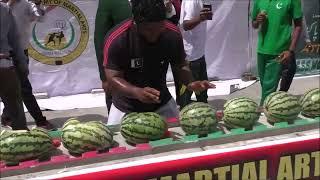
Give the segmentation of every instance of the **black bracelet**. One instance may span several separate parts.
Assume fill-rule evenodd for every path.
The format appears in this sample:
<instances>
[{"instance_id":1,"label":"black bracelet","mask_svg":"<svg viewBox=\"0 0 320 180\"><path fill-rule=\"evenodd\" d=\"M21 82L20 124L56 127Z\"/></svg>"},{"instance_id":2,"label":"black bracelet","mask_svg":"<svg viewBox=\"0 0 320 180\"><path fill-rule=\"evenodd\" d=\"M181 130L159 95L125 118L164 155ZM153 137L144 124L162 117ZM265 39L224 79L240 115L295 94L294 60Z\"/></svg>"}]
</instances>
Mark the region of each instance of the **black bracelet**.
<instances>
[{"instance_id":1,"label":"black bracelet","mask_svg":"<svg viewBox=\"0 0 320 180\"><path fill-rule=\"evenodd\" d=\"M295 52L293 50L289 50L289 52L293 55L295 55Z\"/></svg>"}]
</instances>

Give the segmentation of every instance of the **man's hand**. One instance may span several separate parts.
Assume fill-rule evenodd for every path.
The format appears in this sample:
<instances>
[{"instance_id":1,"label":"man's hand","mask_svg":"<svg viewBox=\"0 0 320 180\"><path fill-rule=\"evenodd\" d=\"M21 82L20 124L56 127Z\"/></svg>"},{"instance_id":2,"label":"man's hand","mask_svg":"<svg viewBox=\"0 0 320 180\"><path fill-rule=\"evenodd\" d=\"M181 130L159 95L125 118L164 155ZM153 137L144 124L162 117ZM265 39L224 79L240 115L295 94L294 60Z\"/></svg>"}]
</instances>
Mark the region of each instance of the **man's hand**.
<instances>
[{"instance_id":1,"label":"man's hand","mask_svg":"<svg viewBox=\"0 0 320 180\"><path fill-rule=\"evenodd\" d=\"M267 15L266 14L265 12L261 12L257 15L256 20L259 24L263 24L266 20Z\"/></svg>"},{"instance_id":2,"label":"man's hand","mask_svg":"<svg viewBox=\"0 0 320 180\"><path fill-rule=\"evenodd\" d=\"M286 51L282 52L279 56L279 62L282 64L288 64L290 60L291 60L293 55L291 51Z\"/></svg>"},{"instance_id":3,"label":"man's hand","mask_svg":"<svg viewBox=\"0 0 320 180\"><path fill-rule=\"evenodd\" d=\"M215 88L216 86L208 81L195 81L191 83L188 86L188 90L197 92L199 91L203 91L211 88Z\"/></svg>"},{"instance_id":4,"label":"man's hand","mask_svg":"<svg viewBox=\"0 0 320 180\"><path fill-rule=\"evenodd\" d=\"M159 96L160 96L160 92L157 90L153 88L147 87L143 88L135 88L133 89L135 96L135 98L144 103L151 104L153 104L160 103Z\"/></svg>"},{"instance_id":5,"label":"man's hand","mask_svg":"<svg viewBox=\"0 0 320 180\"><path fill-rule=\"evenodd\" d=\"M212 18L213 14L211 10L207 8L203 8L200 12L200 20L201 22L209 19Z\"/></svg>"}]
</instances>

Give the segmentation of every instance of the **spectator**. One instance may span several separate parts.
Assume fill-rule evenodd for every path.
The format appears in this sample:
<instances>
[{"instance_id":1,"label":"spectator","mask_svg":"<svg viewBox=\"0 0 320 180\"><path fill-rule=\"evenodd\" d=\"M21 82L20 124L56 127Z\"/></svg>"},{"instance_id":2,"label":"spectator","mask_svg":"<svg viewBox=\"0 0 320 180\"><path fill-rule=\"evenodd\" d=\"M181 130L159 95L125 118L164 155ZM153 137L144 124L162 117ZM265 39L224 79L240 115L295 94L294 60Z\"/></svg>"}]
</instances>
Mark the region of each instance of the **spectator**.
<instances>
[{"instance_id":1,"label":"spectator","mask_svg":"<svg viewBox=\"0 0 320 180\"><path fill-rule=\"evenodd\" d=\"M203 6L202 0L186 0L182 2L181 9L180 22L182 29L182 33L184 45L186 52L187 56L186 58L189 62L189 66L191 70L194 79L202 81L203 80L208 80L206 65L205 56L205 48L206 36L207 20L212 19L212 8L208 8ZM182 108L191 102L192 91L187 90L183 84L180 84L179 88L180 92L180 108ZM196 92L197 101L207 103L208 96L206 90L201 92Z\"/></svg>"},{"instance_id":2,"label":"spectator","mask_svg":"<svg viewBox=\"0 0 320 180\"><path fill-rule=\"evenodd\" d=\"M166 84L166 75L169 63L173 68L174 73L178 74L174 77L179 77L179 82L185 85L188 89L201 91L215 86L206 81L197 81L193 82L190 70L185 60L185 55L182 38L180 32L176 26L166 21L165 8L163 0L131 0L132 5L133 19L129 19L113 30L106 39L104 49L104 60L106 76L110 85L113 97L113 102L108 119L108 124L112 125L121 123L121 119L126 113L154 111L167 118L172 117L178 117L177 105L172 98Z\"/></svg>"},{"instance_id":3,"label":"spectator","mask_svg":"<svg viewBox=\"0 0 320 180\"><path fill-rule=\"evenodd\" d=\"M268 95L277 90L283 66L295 66L295 53L294 53L302 28L302 14L301 1L297 0L269 1L255 0L253 9L252 10L252 26L257 29L259 28L258 46L257 50L258 54L257 58L259 76L262 89L262 94L260 104L262 107L264 100ZM285 91L289 89L293 76L291 72L291 77L285 77L283 80L281 89ZM294 24L294 28L292 28L292 24Z\"/></svg>"},{"instance_id":4,"label":"spectator","mask_svg":"<svg viewBox=\"0 0 320 180\"><path fill-rule=\"evenodd\" d=\"M130 17L131 17L131 11L130 6L128 0L99 0L98 8L96 14L95 26L94 39L95 48L96 52L96 56L98 63L100 78L102 82L102 86L105 92L106 102L107 108L109 113L111 107L112 101L112 97L110 92L108 88L108 84L105 75L103 65L103 48L104 38L109 30L110 30L122 21Z\"/></svg>"},{"instance_id":5,"label":"spectator","mask_svg":"<svg viewBox=\"0 0 320 180\"><path fill-rule=\"evenodd\" d=\"M6 2L10 8L14 16L17 23L17 26L19 30L19 39L23 49L26 56L28 56L28 51L29 39L31 35L31 26L33 21L41 20L45 14L45 10L41 9L39 0L34 0L34 2L30 2L26 0L10 0ZM18 67L17 72L21 85L22 99L30 114L34 119L38 127L41 127L46 129L51 130L55 129L53 125L49 122L47 120L45 116L43 116L42 112L33 94L32 90L32 86L28 78L27 74L21 72ZM9 115L9 111L13 111L8 108L10 107L5 107L4 112L1 118L1 122L6 125L10 125L12 121L12 117ZM29 64L29 59L27 58L25 63ZM17 55L13 53L14 58Z\"/></svg>"},{"instance_id":6,"label":"spectator","mask_svg":"<svg viewBox=\"0 0 320 180\"><path fill-rule=\"evenodd\" d=\"M8 6L0 1L0 66L0 96L4 104L8 114L11 118L12 122L11 126L13 130L27 130L26 119L23 107L22 99L21 95L20 84L14 65L15 64L18 71L26 76L27 76L28 72L27 58L24 54L23 50L20 45L19 41L15 41L19 36L18 31L15 20ZM15 55L13 59L14 63L12 61L9 51L12 51ZM0 123L4 126L6 125Z\"/></svg>"}]
</instances>

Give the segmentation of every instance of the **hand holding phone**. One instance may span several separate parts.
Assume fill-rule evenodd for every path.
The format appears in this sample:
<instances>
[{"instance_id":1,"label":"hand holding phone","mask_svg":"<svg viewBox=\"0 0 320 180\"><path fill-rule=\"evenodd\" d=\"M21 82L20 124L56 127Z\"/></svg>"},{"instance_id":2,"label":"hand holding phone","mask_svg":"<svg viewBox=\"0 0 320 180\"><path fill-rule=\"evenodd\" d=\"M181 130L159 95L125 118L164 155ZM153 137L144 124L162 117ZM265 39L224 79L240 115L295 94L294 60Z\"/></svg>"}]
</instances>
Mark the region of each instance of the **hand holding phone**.
<instances>
[{"instance_id":1,"label":"hand holding phone","mask_svg":"<svg viewBox=\"0 0 320 180\"><path fill-rule=\"evenodd\" d=\"M203 8L200 13L200 16L204 17L203 18L203 20L212 20L213 13L212 12L212 5L210 4L205 4L204 3Z\"/></svg>"}]
</instances>

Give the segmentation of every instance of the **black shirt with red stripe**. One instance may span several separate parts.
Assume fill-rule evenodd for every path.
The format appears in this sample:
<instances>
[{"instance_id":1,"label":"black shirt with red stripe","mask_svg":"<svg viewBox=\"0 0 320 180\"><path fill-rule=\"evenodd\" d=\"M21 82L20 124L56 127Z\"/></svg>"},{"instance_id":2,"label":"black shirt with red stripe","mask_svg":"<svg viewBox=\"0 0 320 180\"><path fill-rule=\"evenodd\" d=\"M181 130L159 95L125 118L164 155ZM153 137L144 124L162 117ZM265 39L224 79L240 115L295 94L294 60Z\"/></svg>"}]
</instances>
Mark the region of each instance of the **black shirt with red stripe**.
<instances>
[{"instance_id":1,"label":"black shirt with red stripe","mask_svg":"<svg viewBox=\"0 0 320 180\"><path fill-rule=\"evenodd\" d=\"M185 54L182 37L178 28L170 22L165 22L166 29L160 36L159 40L155 43L149 43L137 33L137 28L132 19L129 19L120 24L116 27L106 36L104 50L104 66L108 69L124 72L124 79L128 82L138 87L144 88L145 87L150 87L160 91L160 104L146 104L134 99L126 97L118 93L113 94L113 104L120 110L126 113L131 112L142 112L155 111L168 102L172 97L166 85L166 76L169 64L170 62L171 66L182 64L185 60Z\"/></svg>"}]
</instances>

